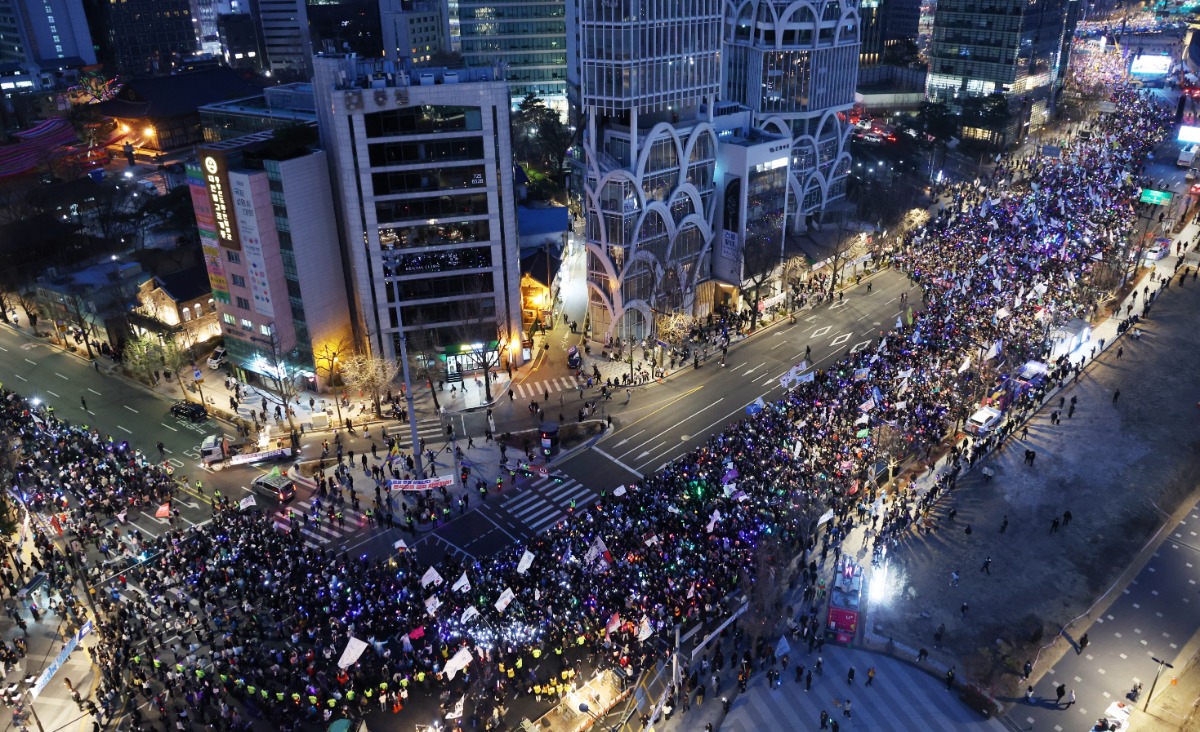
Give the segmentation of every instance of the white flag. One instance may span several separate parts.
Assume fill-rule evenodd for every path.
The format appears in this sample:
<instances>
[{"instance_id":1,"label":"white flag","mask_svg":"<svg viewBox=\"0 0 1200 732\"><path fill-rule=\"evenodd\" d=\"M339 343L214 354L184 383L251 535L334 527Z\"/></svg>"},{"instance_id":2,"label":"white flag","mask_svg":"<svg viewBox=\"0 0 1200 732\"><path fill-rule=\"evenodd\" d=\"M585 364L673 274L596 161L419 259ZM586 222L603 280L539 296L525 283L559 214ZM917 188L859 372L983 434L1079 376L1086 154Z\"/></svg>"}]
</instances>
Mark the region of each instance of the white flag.
<instances>
[{"instance_id":1,"label":"white flag","mask_svg":"<svg viewBox=\"0 0 1200 732\"><path fill-rule=\"evenodd\" d=\"M464 570L459 579L452 585L452 590L456 592L470 591L471 585Z\"/></svg>"},{"instance_id":2,"label":"white flag","mask_svg":"<svg viewBox=\"0 0 1200 732\"><path fill-rule=\"evenodd\" d=\"M687 595L687 599L692 599L695 594L695 584L693 581L689 587Z\"/></svg>"},{"instance_id":3,"label":"white flag","mask_svg":"<svg viewBox=\"0 0 1200 732\"><path fill-rule=\"evenodd\" d=\"M452 711L448 712L445 716L446 719L460 719L463 715L465 700L465 695L456 702Z\"/></svg>"},{"instance_id":4,"label":"white flag","mask_svg":"<svg viewBox=\"0 0 1200 732\"><path fill-rule=\"evenodd\" d=\"M425 600L425 606L428 614L432 616L436 614L436 612L442 604L435 594Z\"/></svg>"},{"instance_id":5,"label":"white flag","mask_svg":"<svg viewBox=\"0 0 1200 732\"><path fill-rule=\"evenodd\" d=\"M459 622L465 624L474 618L479 617L480 613L474 606L468 606L463 612Z\"/></svg>"},{"instance_id":6,"label":"white flag","mask_svg":"<svg viewBox=\"0 0 1200 732\"><path fill-rule=\"evenodd\" d=\"M644 614L639 624L638 637L639 641L644 641L651 636L653 632L650 623L649 618Z\"/></svg>"},{"instance_id":7,"label":"white flag","mask_svg":"<svg viewBox=\"0 0 1200 732\"><path fill-rule=\"evenodd\" d=\"M466 647L462 647L447 661L444 670L449 680L453 680L457 673L468 665L473 659L472 655Z\"/></svg>"},{"instance_id":8,"label":"white flag","mask_svg":"<svg viewBox=\"0 0 1200 732\"><path fill-rule=\"evenodd\" d=\"M407 551L408 547L405 541L402 539L395 542L393 546L398 552L402 552Z\"/></svg>"},{"instance_id":9,"label":"white flag","mask_svg":"<svg viewBox=\"0 0 1200 732\"><path fill-rule=\"evenodd\" d=\"M252 508L256 506L256 502L253 495L246 495L239 503L239 507L243 510Z\"/></svg>"},{"instance_id":10,"label":"white flag","mask_svg":"<svg viewBox=\"0 0 1200 732\"><path fill-rule=\"evenodd\" d=\"M422 588L428 587L428 585L433 584L440 586L444 581L441 575L437 572L435 568L430 567L422 577L420 581Z\"/></svg>"},{"instance_id":11,"label":"white flag","mask_svg":"<svg viewBox=\"0 0 1200 732\"><path fill-rule=\"evenodd\" d=\"M870 418L869 415L864 414L859 418L855 422L855 426L868 423Z\"/></svg>"},{"instance_id":12,"label":"white flag","mask_svg":"<svg viewBox=\"0 0 1200 732\"><path fill-rule=\"evenodd\" d=\"M963 362L956 372L960 374L969 369L971 365L971 361L970 357L966 357Z\"/></svg>"},{"instance_id":13,"label":"white flag","mask_svg":"<svg viewBox=\"0 0 1200 732\"><path fill-rule=\"evenodd\" d=\"M617 487L614 491L614 496L618 497L626 495L627 491L626 490L626 486L622 485Z\"/></svg>"},{"instance_id":14,"label":"white flag","mask_svg":"<svg viewBox=\"0 0 1200 732\"><path fill-rule=\"evenodd\" d=\"M721 519L721 515L718 509L714 509L714 511L710 517L710 521L707 526L706 533L712 533L714 529L716 523Z\"/></svg>"},{"instance_id":15,"label":"white flag","mask_svg":"<svg viewBox=\"0 0 1200 732\"><path fill-rule=\"evenodd\" d=\"M348 640L342 655L338 662L338 667L342 669L347 668L357 662L368 645L365 641L355 638L352 635Z\"/></svg>"},{"instance_id":16,"label":"white flag","mask_svg":"<svg viewBox=\"0 0 1200 732\"><path fill-rule=\"evenodd\" d=\"M781 635L775 649L775 656L780 657L790 652L790 645L785 635Z\"/></svg>"},{"instance_id":17,"label":"white flag","mask_svg":"<svg viewBox=\"0 0 1200 732\"><path fill-rule=\"evenodd\" d=\"M504 611L515 597L515 594L512 589L506 588L498 599L495 604L496 609L500 612Z\"/></svg>"},{"instance_id":18,"label":"white flag","mask_svg":"<svg viewBox=\"0 0 1200 732\"><path fill-rule=\"evenodd\" d=\"M517 566L517 572L522 575L525 574L534 561L534 556L530 551L526 549Z\"/></svg>"}]
</instances>

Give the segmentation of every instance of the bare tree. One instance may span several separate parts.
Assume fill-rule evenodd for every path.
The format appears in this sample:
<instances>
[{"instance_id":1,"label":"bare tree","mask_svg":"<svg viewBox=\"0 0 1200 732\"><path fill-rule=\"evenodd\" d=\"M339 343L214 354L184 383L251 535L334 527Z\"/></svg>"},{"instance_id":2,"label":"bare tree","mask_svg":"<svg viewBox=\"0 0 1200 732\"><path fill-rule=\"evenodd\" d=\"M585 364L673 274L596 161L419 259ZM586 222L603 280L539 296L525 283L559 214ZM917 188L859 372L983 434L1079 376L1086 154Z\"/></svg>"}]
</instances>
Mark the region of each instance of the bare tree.
<instances>
[{"instance_id":1,"label":"bare tree","mask_svg":"<svg viewBox=\"0 0 1200 732\"><path fill-rule=\"evenodd\" d=\"M382 397L389 387L401 367L396 360L370 356L364 353L351 353L341 362L341 373L349 386L371 395L376 415L382 417Z\"/></svg>"},{"instance_id":2,"label":"bare tree","mask_svg":"<svg viewBox=\"0 0 1200 732\"><path fill-rule=\"evenodd\" d=\"M340 334L330 340L325 341L314 351L314 366L319 377L324 373L325 382L329 389L335 391L338 385L346 383L344 369L347 359L354 355L354 344L349 334ZM341 399L335 394L335 404L340 424L343 420L341 409Z\"/></svg>"},{"instance_id":3,"label":"bare tree","mask_svg":"<svg viewBox=\"0 0 1200 732\"><path fill-rule=\"evenodd\" d=\"M495 303L490 293L478 292L478 296L458 302L456 318L459 324L453 327L454 337L465 347L459 353L473 369L483 371L486 399L489 404L492 399L492 368L499 366L499 354L506 348L510 337L508 326L503 316L496 313L494 305L490 308L485 306L489 301ZM497 348L491 349L492 342L497 343Z\"/></svg>"},{"instance_id":4,"label":"bare tree","mask_svg":"<svg viewBox=\"0 0 1200 732\"><path fill-rule=\"evenodd\" d=\"M122 351L122 361L126 369L136 377L148 384L154 385L153 373L161 364L162 341L150 332L127 340Z\"/></svg>"},{"instance_id":5,"label":"bare tree","mask_svg":"<svg viewBox=\"0 0 1200 732\"><path fill-rule=\"evenodd\" d=\"M278 404L287 418L290 432L295 433L295 425L292 405L303 390L302 378L302 370L297 363L298 353L295 349L288 353L280 347L277 335L273 328L270 337L253 339L261 348L266 365L265 371L274 388L274 392L269 392L268 400Z\"/></svg>"},{"instance_id":6,"label":"bare tree","mask_svg":"<svg viewBox=\"0 0 1200 732\"><path fill-rule=\"evenodd\" d=\"M771 279L780 263L779 253L766 247L758 246L745 246L742 253L743 257L742 282L739 287L743 301L750 304L751 313L750 330L753 331L756 327L759 316L759 305L763 286Z\"/></svg>"},{"instance_id":7,"label":"bare tree","mask_svg":"<svg viewBox=\"0 0 1200 732\"><path fill-rule=\"evenodd\" d=\"M72 287L67 292L61 296L66 309L66 315L69 322L74 325L83 336L84 345L89 359L93 359L92 341L96 329L93 320L89 316L93 314L91 309L89 300L82 291ZM67 345L66 336L63 336L63 344Z\"/></svg>"}]
</instances>

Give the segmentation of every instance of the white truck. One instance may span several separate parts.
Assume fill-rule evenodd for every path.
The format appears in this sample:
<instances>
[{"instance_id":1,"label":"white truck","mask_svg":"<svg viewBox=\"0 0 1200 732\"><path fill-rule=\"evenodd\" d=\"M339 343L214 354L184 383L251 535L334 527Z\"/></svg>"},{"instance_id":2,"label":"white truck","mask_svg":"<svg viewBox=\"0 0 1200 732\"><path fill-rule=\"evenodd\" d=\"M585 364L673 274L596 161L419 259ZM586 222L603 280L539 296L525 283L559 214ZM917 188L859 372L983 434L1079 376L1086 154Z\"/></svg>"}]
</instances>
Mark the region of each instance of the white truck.
<instances>
[{"instance_id":1,"label":"white truck","mask_svg":"<svg viewBox=\"0 0 1200 732\"><path fill-rule=\"evenodd\" d=\"M1194 144L1188 144L1183 146L1177 160L1177 166L1183 168L1190 168L1195 160L1200 145Z\"/></svg>"}]
</instances>

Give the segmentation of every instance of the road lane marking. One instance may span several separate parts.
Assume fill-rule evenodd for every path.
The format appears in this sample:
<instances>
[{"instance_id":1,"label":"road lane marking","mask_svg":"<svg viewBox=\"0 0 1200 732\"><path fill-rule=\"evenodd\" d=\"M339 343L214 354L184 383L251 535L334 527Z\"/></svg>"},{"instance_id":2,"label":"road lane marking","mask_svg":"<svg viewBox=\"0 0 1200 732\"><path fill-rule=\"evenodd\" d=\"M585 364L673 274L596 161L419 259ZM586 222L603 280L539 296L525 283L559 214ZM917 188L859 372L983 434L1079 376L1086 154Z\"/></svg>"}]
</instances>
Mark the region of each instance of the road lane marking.
<instances>
[{"instance_id":1,"label":"road lane marking","mask_svg":"<svg viewBox=\"0 0 1200 732\"><path fill-rule=\"evenodd\" d=\"M688 416L678 421L678 423L666 428L650 438L644 441L630 450L622 454L622 456L627 455L639 448L660 437L667 432L676 428L690 419L715 406L725 399L723 397L719 399Z\"/></svg>"},{"instance_id":2,"label":"road lane marking","mask_svg":"<svg viewBox=\"0 0 1200 732\"><path fill-rule=\"evenodd\" d=\"M60 395L54 392L47 389L47 393L57 398L61 398Z\"/></svg>"},{"instance_id":3,"label":"road lane marking","mask_svg":"<svg viewBox=\"0 0 1200 732\"><path fill-rule=\"evenodd\" d=\"M597 446L593 446L591 449L623 468L640 479L644 477L642 473L630 467L606 452Z\"/></svg>"},{"instance_id":4,"label":"road lane marking","mask_svg":"<svg viewBox=\"0 0 1200 732\"><path fill-rule=\"evenodd\" d=\"M8 349L6 348L0 347L0 351L7 352L8 352Z\"/></svg>"},{"instance_id":5,"label":"road lane marking","mask_svg":"<svg viewBox=\"0 0 1200 732\"><path fill-rule=\"evenodd\" d=\"M128 434L132 434L132 432L126 428L120 425L117 427Z\"/></svg>"},{"instance_id":6,"label":"road lane marking","mask_svg":"<svg viewBox=\"0 0 1200 732\"><path fill-rule=\"evenodd\" d=\"M770 350L773 350L782 346L787 345L787 341L782 341L777 344L773 346L772 346Z\"/></svg>"},{"instance_id":7,"label":"road lane marking","mask_svg":"<svg viewBox=\"0 0 1200 732\"><path fill-rule=\"evenodd\" d=\"M34 361L27 358L23 360L27 361L25 362L32 364L36 366L37 364L38 363Z\"/></svg>"},{"instance_id":8,"label":"road lane marking","mask_svg":"<svg viewBox=\"0 0 1200 732\"><path fill-rule=\"evenodd\" d=\"M616 443L617 448L618 447L626 443L632 439L643 433L646 430L640 430L640 431Z\"/></svg>"},{"instance_id":9,"label":"road lane marking","mask_svg":"<svg viewBox=\"0 0 1200 732\"><path fill-rule=\"evenodd\" d=\"M14 374L15 377L27 382L28 380L24 377L19 374Z\"/></svg>"},{"instance_id":10,"label":"road lane marking","mask_svg":"<svg viewBox=\"0 0 1200 732\"><path fill-rule=\"evenodd\" d=\"M765 366L765 362L753 367L742 373L742 376L747 376L754 371Z\"/></svg>"},{"instance_id":11,"label":"road lane marking","mask_svg":"<svg viewBox=\"0 0 1200 732\"><path fill-rule=\"evenodd\" d=\"M98 396L101 396L101 393L94 390L90 388L86 389L92 393Z\"/></svg>"},{"instance_id":12,"label":"road lane marking","mask_svg":"<svg viewBox=\"0 0 1200 732\"><path fill-rule=\"evenodd\" d=\"M125 409L126 409L136 414L138 413L138 411L127 405L123 405Z\"/></svg>"},{"instance_id":13,"label":"road lane marking","mask_svg":"<svg viewBox=\"0 0 1200 732\"><path fill-rule=\"evenodd\" d=\"M172 431L179 432L176 428L169 425L165 423L159 423L161 424Z\"/></svg>"},{"instance_id":14,"label":"road lane marking","mask_svg":"<svg viewBox=\"0 0 1200 732\"><path fill-rule=\"evenodd\" d=\"M60 378L64 380L68 380L69 381L68 377L61 374L62 373L55 372L56 375Z\"/></svg>"}]
</instances>

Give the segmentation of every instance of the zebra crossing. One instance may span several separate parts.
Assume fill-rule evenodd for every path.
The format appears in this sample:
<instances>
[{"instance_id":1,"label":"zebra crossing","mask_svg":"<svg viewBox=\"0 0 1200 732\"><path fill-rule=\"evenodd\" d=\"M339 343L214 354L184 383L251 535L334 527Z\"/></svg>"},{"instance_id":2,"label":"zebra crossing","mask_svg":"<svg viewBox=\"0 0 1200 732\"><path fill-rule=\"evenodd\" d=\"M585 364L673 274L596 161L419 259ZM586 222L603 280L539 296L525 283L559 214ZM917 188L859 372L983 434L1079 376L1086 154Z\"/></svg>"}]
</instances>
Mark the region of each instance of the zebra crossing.
<instances>
[{"instance_id":1,"label":"zebra crossing","mask_svg":"<svg viewBox=\"0 0 1200 732\"><path fill-rule=\"evenodd\" d=\"M513 383L508 387L514 392L515 397L527 400L541 400L545 398L546 393L554 394L563 391L573 391L586 384L586 379L571 376L549 379L537 382Z\"/></svg>"},{"instance_id":2,"label":"zebra crossing","mask_svg":"<svg viewBox=\"0 0 1200 732\"><path fill-rule=\"evenodd\" d=\"M344 527L337 521L329 521L327 504L322 506L320 520L304 521L303 516L310 514L312 509L312 499L306 499L279 508L273 513L274 527L283 532L291 532L292 521L289 517L289 510L295 514L295 519L299 524L304 543L314 548L324 548L329 544L338 543L368 524L365 514L346 505L338 509L345 517Z\"/></svg>"},{"instance_id":3,"label":"zebra crossing","mask_svg":"<svg viewBox=\"0 0 1200 732\"><path fill-rule=\"evenodd\" d=\"M416 424L418 439L423 439L431 443L438 440L445 440L445 426L442 420L437 416L418 419ZM412 434L410 426L406 421L388 426L386 434L398 438L403 449L411 449L411 445L407 444L411 441Z\"/></svg>"},{"instance_id":4,"label":"zebra crossing","mask_svg":"<svg viewBox=\"0 0 1200 732\"><path fill-rule=\"evenodd\" d=\"M589 501L597 495L595 491L570 478L559 479L548 475L534 482L525 490L504 500L496 509L503 514L508 527L528 537L535 536L561 519L575 504Z\"/></svg>"}]
</instances>

